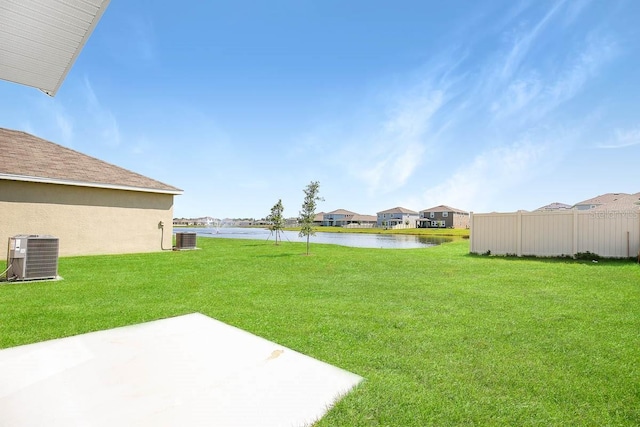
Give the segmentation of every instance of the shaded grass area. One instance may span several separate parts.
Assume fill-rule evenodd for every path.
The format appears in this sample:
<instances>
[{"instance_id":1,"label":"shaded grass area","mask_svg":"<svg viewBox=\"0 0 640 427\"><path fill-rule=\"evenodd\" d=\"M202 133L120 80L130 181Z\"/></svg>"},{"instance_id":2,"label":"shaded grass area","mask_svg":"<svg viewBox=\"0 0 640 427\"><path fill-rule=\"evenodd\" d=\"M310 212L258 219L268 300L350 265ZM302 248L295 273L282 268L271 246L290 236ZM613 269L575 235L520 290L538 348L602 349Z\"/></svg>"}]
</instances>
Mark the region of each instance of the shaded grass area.
<instances>
[{"instance_id":1,"label":"shaded grass area","mask_svg":"<svg viewBox=\"0 0 640 427\"><path fill-rule=\"evenodd\" d=\"M540 260L470 256L466 240L425 249L399 250L364 249L314 244L311 256L304 256L304 244L290 243L274 246L272 242L199 238L198 245L203 250L131 255L61 258L60 273L65 279L59 282L0 285L0 348L190 313L199 312L363 376L367 380L343 400L319 422L319 426L530 425L640 425L640 266L629 262L607 261Z\"/></svg>"}]
</instances>

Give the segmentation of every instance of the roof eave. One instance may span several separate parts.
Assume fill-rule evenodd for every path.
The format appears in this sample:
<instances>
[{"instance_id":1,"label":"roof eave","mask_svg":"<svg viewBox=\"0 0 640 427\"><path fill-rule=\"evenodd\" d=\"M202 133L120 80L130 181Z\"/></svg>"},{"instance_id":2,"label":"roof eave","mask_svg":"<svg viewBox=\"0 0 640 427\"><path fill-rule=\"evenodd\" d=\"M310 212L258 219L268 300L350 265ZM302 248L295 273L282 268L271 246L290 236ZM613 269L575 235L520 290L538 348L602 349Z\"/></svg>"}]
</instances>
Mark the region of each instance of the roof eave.
<instances>
[{"instance_id":1,"label":"roof eave","mask_svg":"<svg viewBox=\"0 0 640 427\"><path fill-rule=\"evenodd\" d=\"M54 89L52 91L40 88L44 93L52 97L54 97L66 78L71 69L81 52L94 30L108 6L110 1L111 0L103 0L103 2L86 32L81 42L78 46L66 67L60 77Z\"/></svg>"},{"instance_id":2,"label":"roof eave","mask_svg":"<svg viewBox=\"0 0 640 427\"><path fill-rule=\"evenodd\" d=\"M22 29L8 28L4 30L1 39L8 42L1 47L6 49L7 56L0 55L0 79L36 88L52 97L57 93L108 6L110 0L77 1L61 0L42 0L26 2L12 0L9 8L18 18L11 18L10 22ZM61 29L60 24L66 24L75 28L76 32L68 37L60 35ZM43 38L57 40L54 44L43 43ZM41 35L27 40L24 33ZM38 3L36 8L30 3Z\"/></svg>"},{"instance_id":3,"label":"roof eave","mask_svg":"<svg viewBox=\"0 0 640 427\"><path fill-rule=\"evenodd\" d=\"M177 189L173 190L169 189L147 188L113 184L86 182L75 181L69 180L48 178L7 174L0 173L0 179L7 180L51 184L85 187L108 189L128 191L132 191L152 193L178 195L183 194L183 190Z\"/></svg>"}]
</instances>

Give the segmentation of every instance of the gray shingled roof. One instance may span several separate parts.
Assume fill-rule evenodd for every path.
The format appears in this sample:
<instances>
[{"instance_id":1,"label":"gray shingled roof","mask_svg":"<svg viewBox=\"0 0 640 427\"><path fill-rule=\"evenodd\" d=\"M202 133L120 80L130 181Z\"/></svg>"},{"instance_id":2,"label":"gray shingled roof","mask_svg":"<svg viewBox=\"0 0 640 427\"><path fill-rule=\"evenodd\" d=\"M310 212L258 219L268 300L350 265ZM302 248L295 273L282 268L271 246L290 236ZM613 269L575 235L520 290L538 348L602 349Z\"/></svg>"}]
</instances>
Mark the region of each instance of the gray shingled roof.
<instances>
[{"instance_id":1,"label":"gray shingled roof","mask_svg":"<svg viewBox=\"0 0 640 427\"><path fill-rule=\"evenodd\" d=\"M640 192L637 193L619 197L614 201L604 204L598 206L591 210L601 212L601 211L620 212L638 212L640 209Z\"/></svg>"},{"instance_id":2,"label":"gray shingled roof","mask_svg":"<svg viewBox=\"0 0 640 427\"><path fill-rule=\"evenodd\" d=\"M314 218L314 222L319 222L323 221L323 217L325 213L326 212L318 212L320 213L316 213Z\"/></svg>"},{"instance_id":3,"label":"gray shingled roof","mask_svg":"<svg viewBox=\"0 0 640 427\"><path fill-rule=\"evenodd\" d=\"M376 222L377 220L377 216L371 215L364 215L356 214L351 219L352 221L371 222Z\"/></svg>"},{"instance_id":4,"label":"gray shingled roof","mask_svg":"<svg viewBox=\"0 0 640 427\"><path fill-rule=\"evenodd\" d=\"M559 202L554 202L536 209L536 211L560 210L568 210L572 209L572 206L570 205Z\"/></svg>"},{"instance_id":5,"label":"gray shingled roof","mask_svg":"<svg viewBox=\"0 0 640 427\"><path fill-rule=\"evenodd\" d=\"M376 213L378 214L395 213L410 214L417 214L419 213L412 210L401 207L396 207L394 208L379 212Z\"/></svg>"},{"instance_id":6,"label":"gray shingled roof","mask_svg":"<svg viewBox=\"0 0 640 427\"><path fill-rule=\"evenodd\" d=\"M119 167L24 132L0 128L0 179L55 183L59 184L74 185L176 194L181 194L182 190L128 170Z\"/></svg>"},{"instance_id":7,"label":"gray shingled roof","mask_svg":"<svg viewBox=\"0 0 640 427\"><path fill-rule=\"evenodd\" d=\"M600 205L612 203L623 197L630 196L626 193L607 193L595 197L590 199L584 200L575 204L574 206L579 205Z\"/></svg>"},{"instance_id":8,"label":"gray shingled roof","mask_svg":"<svg viewBox=\"0 0 640 427\"><path fill-rule=\"evenodd\" d=\"M451 212L465 214L469 213L465 211L460 209L455 208L445 205L441 205L434 207L420 211L421 212Z\"/></svg>"},{"instance_id":9,"label":"gray shingled roof","mask_svg":"<svg viewBox=\"0 0 640 427\"><path fill-rule=\"evenodd\" d=\"M357 215L357 213L353 212L343 209L339 209L326 213L326 215L339 215L337 214L344 215Z\"/></svg>"}]
</instances>

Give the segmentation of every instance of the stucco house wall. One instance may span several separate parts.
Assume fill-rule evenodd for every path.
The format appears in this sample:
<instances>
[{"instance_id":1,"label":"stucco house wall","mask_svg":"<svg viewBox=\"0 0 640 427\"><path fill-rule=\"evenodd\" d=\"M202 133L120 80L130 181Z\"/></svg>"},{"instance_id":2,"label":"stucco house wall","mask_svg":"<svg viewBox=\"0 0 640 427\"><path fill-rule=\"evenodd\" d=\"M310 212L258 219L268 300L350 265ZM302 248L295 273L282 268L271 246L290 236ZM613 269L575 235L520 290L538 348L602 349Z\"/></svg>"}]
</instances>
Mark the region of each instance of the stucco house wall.
<instances>
[{"instance_id":1,"label":"stucco house wall","mask_svg":"<svg viewBox=\"0 0 640 427\"><path fill-rule=\"evenodd\" d=\"M6 259L8 237L20 234L48 234L59 238L60 256L146 252L158 251L172 246L173 195L42 183L0 180L0 259ZM160 221L164 223L164 230L159 227Z\"/></svg>"},{"instance_id":2,"label":"stucco house wall","mask_svg":"<svg viewBox=\"0 0 640 427\"><path fill-rule=\"evenodd\" d=\"M125 253L158 251L172 248L173 214L174 196L182 194L182 190L24 132L0 128L0 259L6 259L9 237L22 234L40 234L51 235L59 238L59 254L63 256Z\"/></svg>"}]
</instances>

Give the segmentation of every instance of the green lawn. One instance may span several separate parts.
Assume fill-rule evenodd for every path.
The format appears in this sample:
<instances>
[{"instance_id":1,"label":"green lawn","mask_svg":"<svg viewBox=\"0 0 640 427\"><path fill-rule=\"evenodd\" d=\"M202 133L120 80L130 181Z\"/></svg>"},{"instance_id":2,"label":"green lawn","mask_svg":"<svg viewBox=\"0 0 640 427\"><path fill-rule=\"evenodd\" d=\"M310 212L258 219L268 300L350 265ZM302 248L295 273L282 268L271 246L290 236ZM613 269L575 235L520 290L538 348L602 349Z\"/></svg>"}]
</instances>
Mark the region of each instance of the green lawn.
<instances>
[{"instance_id":1,"label":"green lawn","mask_svg":"<svg viewBox=\"0 0 640 427\"><path fill-rule=\"evenodd\" d=\"M312 244L312 256L304 256L304 244L286 243L275 247L272 242L199 238L198 245L202 250L131 255L61 258L60 271L64 281L0 285L0 348L195 312L202 313L363 376L367 380L341 402L318 424L322 426L563 425L640 425L640 266L630 262L517 259L468 255L468 240L431 248L408 250L362 249Z\"/></svg>"}]
</instances>

